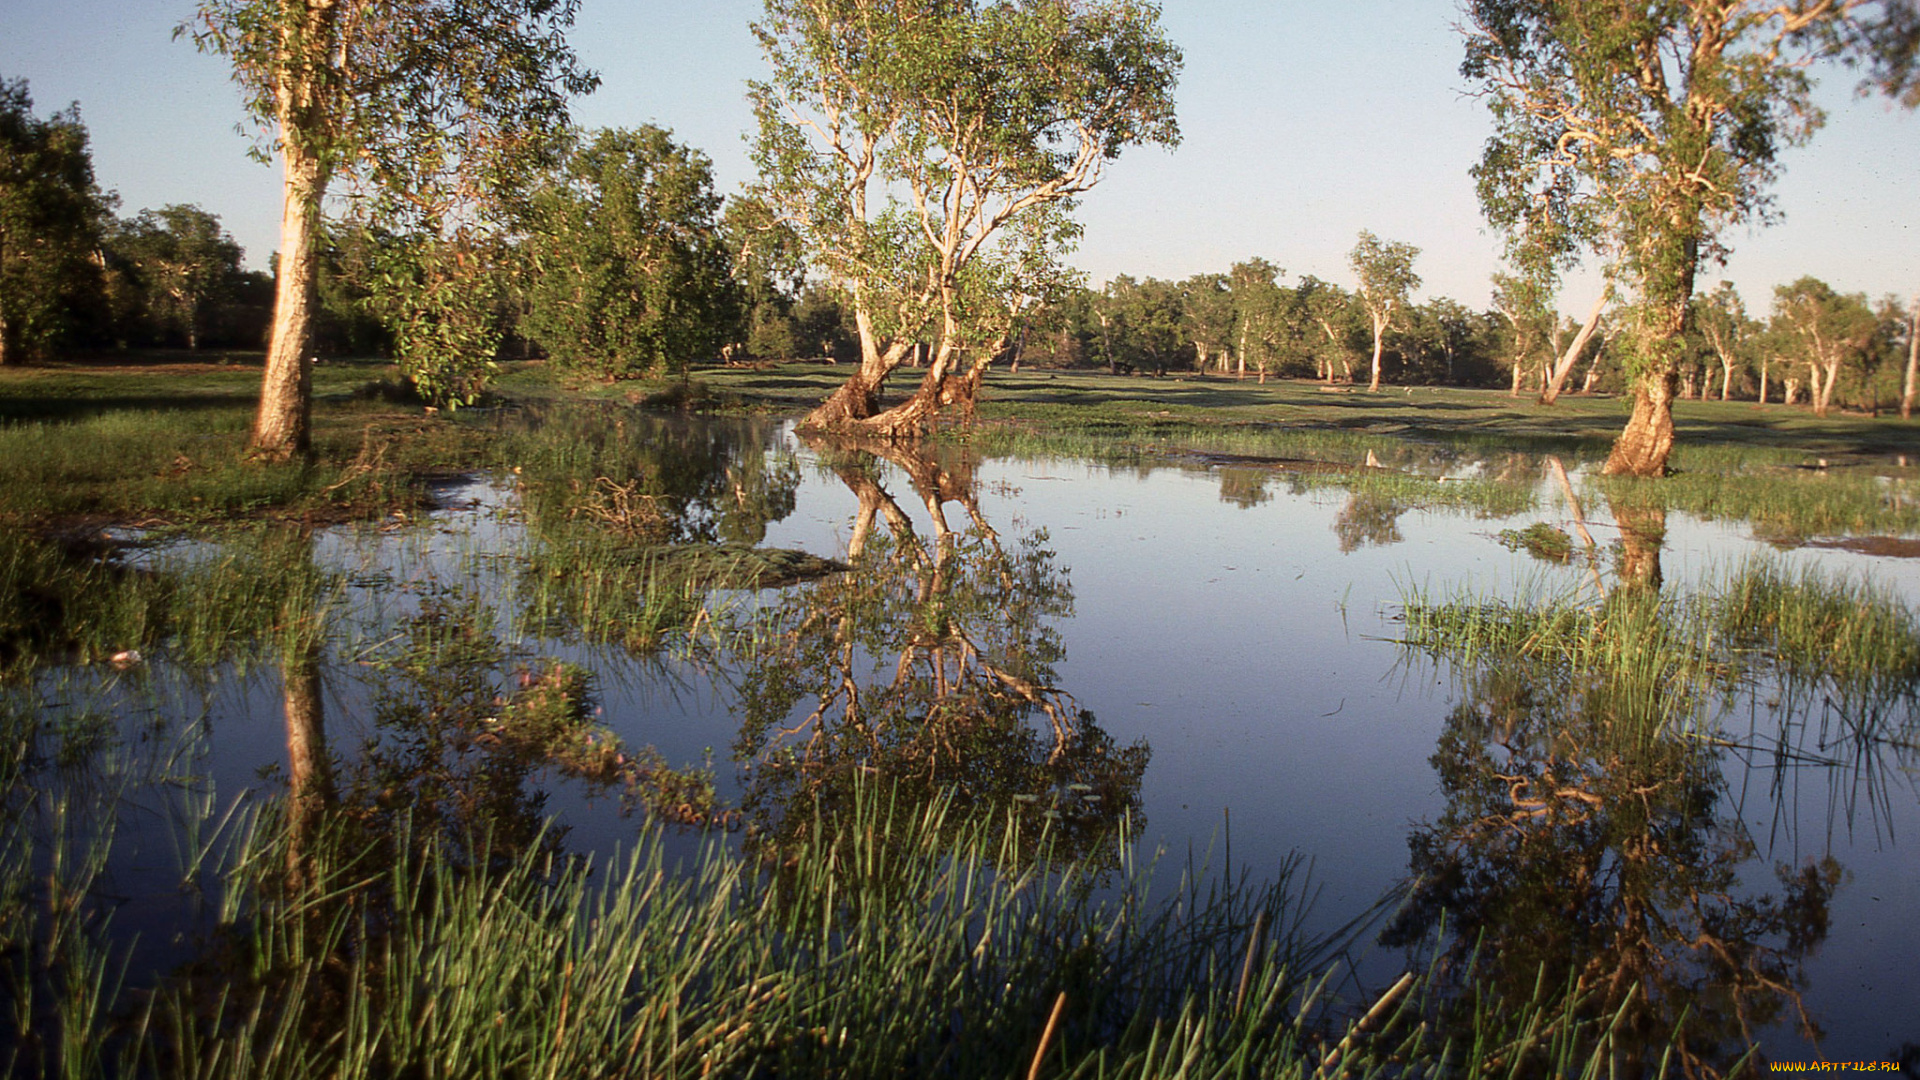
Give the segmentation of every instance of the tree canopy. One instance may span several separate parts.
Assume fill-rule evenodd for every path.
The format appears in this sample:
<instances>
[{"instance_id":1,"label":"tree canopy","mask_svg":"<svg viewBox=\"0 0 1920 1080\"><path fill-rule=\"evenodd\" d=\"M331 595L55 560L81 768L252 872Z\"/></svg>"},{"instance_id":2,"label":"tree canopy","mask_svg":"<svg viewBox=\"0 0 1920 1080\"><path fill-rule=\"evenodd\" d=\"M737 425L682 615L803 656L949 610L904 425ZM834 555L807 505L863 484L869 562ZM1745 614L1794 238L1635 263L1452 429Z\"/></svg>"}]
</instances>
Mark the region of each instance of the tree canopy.
<instances>
[{"instance_id":1,"label":"tree canopy","mask_svg":"<svg viewBox=\"0 0 1920 1080\"><path fill-rule=\"evenodd\" d=\"M470 311L477 298L462 289L462 273L485 260L470 256L498 208L510 205L567 123L566 96L590 91L597 80L581 68L565 39L578 0L203 0L186 27L201 48L229 58L249 112L264 130L259 155L279 157L284 171L280 260L274 326L252 445L265 457L283 457L305 450L309 439L310 377L306 347L315 309L316 228L331 181L345 177L384 229L424 236L427 255L415 276L393 275L418 287L409 326L429 336L448 324L442 316Z\"/></svg>"},{"instance_id":2,"label":"tree canopy","mask_svg":"<svg viewBox=\"0 0 1920 1080\"><path fill-rule=\"evenodd\" d=\"M712 191L711 165L705 155L675 143L667 130L647 127L601 131L571 151L557 181L536 195L527 252L530 263L528 332L558 363L605 378L657 373L716 356L723 345L738 337L741 297L719 226L721 198Z\"/></svg>"},{"instance_id":3,"label":"tree canopy","mask_svg":"<svg viewBox=\"0 0 1920 1080\"><path fill-rule=\"evenodd\" d=\"M43 350L64 331L77 294L99 286L96 262L107 204L95 184L86 131L76 105L43 118L36 116L27 82L0 78L0 365L14 362L23 354Z\"/></svg>"},{"instance_id":4,"label":"tree canopy","mask_svg":"<svg viewBox=\"0 0 1920 1080\"><path fill-rule=\"evenodd\" d=\"M1582 247L1606 250L1618 263L1634 298L1630 348L1636 407L1605 468L1610 473L1662 475L1673 440L1671 404L1696 273L1704 260L1724 256L1723 235L1730 225L1768 218L1768 186L1778 172L1780 151L1805 141L1824 119L1811 100L1807 62L1837 53L1874 56L1883 87L1904 85L1896 69L1899 43L1888 35L1913 13L1907 0L1789 0L1671 0L1625 6L1608 0L1474 0L1466 5L1464 75L1477 84L1492 113L1495 131L1474 171L1483 207L1493 225L1533 236L1551 258Z\"/></svg>"},{"instance_id":5,"label":"tree canopy","mask_svg":"<svg viewBox=\"0 0 1920 1080\"><path fill-rule=\"evenodd\" d=\"M1177 142L1172 95L1181 55L1160 30L1156 8L1133 0L973 0L932 6L912 0L767 0L764 17L754 28L772 71L749 90L760 125L754 145L763 198L796 231L813 270L844 295L862 346L860 371L808 420L815 426L856 426L877 434L911 435L929 423L944 399L969 398L986 365L1005 344L1019 306L981 301L1043 293L1061 252L1078 234L1065 210L1098 181L1106 164L1128 146ZM911 402L882 416L878 398L883 381L929 333L935 339L927 377Z\"/></svg>"}]
</instances>

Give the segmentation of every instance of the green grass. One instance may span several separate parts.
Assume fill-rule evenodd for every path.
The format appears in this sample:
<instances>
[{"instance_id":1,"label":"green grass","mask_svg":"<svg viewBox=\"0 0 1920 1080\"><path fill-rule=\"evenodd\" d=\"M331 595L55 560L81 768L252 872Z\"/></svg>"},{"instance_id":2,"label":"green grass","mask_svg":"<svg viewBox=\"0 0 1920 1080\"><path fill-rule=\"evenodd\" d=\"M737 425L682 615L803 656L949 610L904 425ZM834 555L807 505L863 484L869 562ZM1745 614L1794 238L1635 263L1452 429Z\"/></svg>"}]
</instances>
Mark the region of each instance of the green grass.
<instances>
[{"instance_id":1,"label":"green grass","mask_svg":"<svg viewBox=\"0 0 1920 1080\"><path fill-rule=\"evenodd\" d=\"M1171 896L1154 900L1147 871L1135 868L1116 890L1094 891L1072 865L994 873L995 851L1018 841L989 820L954 825L944 804L906 813L872 790L851 822L805 835L776 862L760 861L710 838L683 867L651 829L627 855L596 866L535 844L504 863L436 840L375 855L332 830L293 848L289 833L267 823L230 862L224 915L199 961L152 986L123 982L119 954L97 927L76 926L42 979L15 966L2 972L18 1008L0 1013L16 1076L370 1077L374 1076L887 1077L1251 1077L1479 1075L1485 1068L1572 1071L1610 1055L1605 1017L1581 1017L1578 994L1539 988L1524 1000L1468 1002L1460 1028L1435 1030L1441 1002L1420 973L1353 999L1334 995L1326 948L1297 931L1298 883L1286 878L1262 885L1190 877Z\"/></svg>"}]
</instances>

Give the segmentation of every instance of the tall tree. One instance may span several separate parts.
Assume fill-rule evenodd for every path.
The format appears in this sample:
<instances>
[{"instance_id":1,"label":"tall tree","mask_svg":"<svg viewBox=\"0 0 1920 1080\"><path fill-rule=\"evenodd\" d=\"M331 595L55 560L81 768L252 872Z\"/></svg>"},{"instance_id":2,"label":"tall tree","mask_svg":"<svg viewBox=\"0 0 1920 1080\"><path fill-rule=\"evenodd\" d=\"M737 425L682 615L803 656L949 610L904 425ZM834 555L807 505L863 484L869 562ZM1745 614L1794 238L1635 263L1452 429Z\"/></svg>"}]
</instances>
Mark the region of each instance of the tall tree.
<instances>
[{"instance_id":1,"label":"tall tree","mask_svg":"<svg viewBox=\"0 0 1920 1080\"><path fill-rule=\"evenodd\" d=\"M1806 61L1838 51L1881 59L1882 87L1897 91L1907 76L1896 71L1901 41L1878 32L1912 16L1912 0L1666 0L1626 6L1613 0L1471 0L1466 6L1464 75L1476 82L1490 107L1496 130L1474 172L1484 208L1493 224L1511 232L1542 216L1568 224L1570 242L1606 247L1635 295L1628 353L1635 407L1604 468L1610 474L1662 475L1673 443L1672 403L1696 274L1703 260L1725 254L1720 239L1728 226L1764 215L1780 149L1806 141L1822 118L1810 100Z\"/></svg>"},{"instance_id":2,"label":"tall tree","mask_svg":"<svg viewBox=\"0 0 1920 1080\"><path fill-rule=\"evenodd\" d=\"M1695 323L1721 365L1721 401L1731 400L1731 380L1752 327L1741 299L1731 282L1722 280L1713 291L1699 297L1696 304Z\"/></svg>"},{"instance_id":3,"label":"tall tree","mask_svg":"<svg viewBox=\"0 0 1920 1080\"><path fill-rule=\"evenodd\" d=\"M1232 371L1233 353L1231 342L1234 321L1233 298L1228 276L1216 273L1195 274L1180 284L1183 327L1196 355L1196 369L1204 373L1212 359L1222 375ZM1239 358L1239 374L1245 375L1245 355Z\"/></svg>"},{"instance_id":4,"label":"tall tree","mask_svg":"<svg viewBox=\"0 0 1920 1080\"><path fill-rule=\"evenodd\" d=\"M1920 379L1920 293L1910 300L1906 330L1907 358L1900 409L1902 419L1910 419Z\"/></svg>"},{"instance_id":5,"label":"tall tree","mask_svg":"<svg viewBox=\"0 0 1920 1080\"><path fill-rule=\"evenodd\" d=\"M531 335L560 364L601 377L616 378L678 370L695 359L710 359L739 335L742 299L720 224L721 199L712 190L711 164L704 154L675 143L668 131L648 125L634 130L604 130L569 154L560 181L536 196L533 234L526 243L532 264L528 326Z\"/></svg>"},{"instance_id":6,"label":"tall tree","mask_svg":"<svg viewBox=\"0 0 1920 1080\"><path fill-rule=\"evenodd\" d=\"M317 230L324 198L336 176L355 182L374 194L383 216L413 214L412 228L457 231L450 262L460 267L460 228L474 220L471 199L524 178L527 156L542 149L566 124L566 95L588 92L597 80L580 68L565 40L578 0L288 0L200 0L194 21L183 27L202 49L228 57L250 114L265 129L260 157L278 156L283 170L283 205L274 324L251 445L270 460L304 452L310 443L310 360L306 347L316 307Z\"/></svg>"},{"instance_id":7,"label":"tall tree","mask_svg":"<svg viewBox=\"0 0 1920 1080\"><path fill-rule=\"evenodd\" d=\"M1809 365L1810 393L1814 414L1824 417L1829 410L1837 377L1843 365L1858 358L1879 331L1879 322L1862 294L1839 294L1819 279L1804 277L1794 283L1776 288L1774 309L1776 322L1800 343L1800 358Z\"/></svg>"},{"instance_id":8,"label":"tall tree","mask_svg":"<svg viewBox=\"0 0 1920 1080\"><path fill-rule=\"evenodd\" d=\"M49 346L66 327L68 313L79 293L97 287L101 223L106 214L106 201L95 186L86 130L75 105L44 119L36 117L27 81L0 79L0 366Z\"/></svg>"},{"instance_id":9,"label":"tall tree","mask_svg":"<svg viewBox=\"0 0 1920 1080\"><path fill-rule=\"evenodd\" d=\"M1045 270L1078 232L1063 212L1098 181L1106 163L1130 145L1176 143L1172 93L1181 55L1160 30L1156 9L1135 0L967 0L930 6L915 0L766 0L765 17L754 27L773 74L750 89L759 124L755 150L764 197L801 236L809 265L845 297L860 338L861 366L806 422L907 438L926 428L944 401L966 400L1007 338L1012 312L997 305L977 319L964 298L992 293L968 277ZM914 398L884 414L878 406L882 383L932 327L933 359ZM1021 255L994 260L1013 234ZM1037 216L1044 225L1021 232L1008 227ZM1017 281L998 283L1028 295Z\"/></svg>"},{"instance_id":10,"label":"tall tree","mask_svg":"<svg viewBox=\"0 0 1920 1080\"><path fill-rule=\"evenodd\" d=\"M144 210L121 229L115 241L121 256L131 262L146 293L146 307L152 319L167 331L178 330L190 349L198 349L212 307L237 286L242 274L242 250L225 230L217 216L196 205L171 204L156 210Z\"/></svg>"},{"instance_id":11,"label":"tall tree","mask_svg":"<svg viewBox=\"0 0 1920 1080\"><path fill-rule=\"evenodd\" d=\"M1394 313L1407 307L1410 293L1421 285L1421 278L1411 269L1420 249L1404 242L1382 241L1369 231L1363 230L1348 257L1359 283L1359 295L1371 321L1373 343L1369 391L1378 391L1381 382L1383 345L1386 333L1393 327Z\"/></svg>"}]
</instances>

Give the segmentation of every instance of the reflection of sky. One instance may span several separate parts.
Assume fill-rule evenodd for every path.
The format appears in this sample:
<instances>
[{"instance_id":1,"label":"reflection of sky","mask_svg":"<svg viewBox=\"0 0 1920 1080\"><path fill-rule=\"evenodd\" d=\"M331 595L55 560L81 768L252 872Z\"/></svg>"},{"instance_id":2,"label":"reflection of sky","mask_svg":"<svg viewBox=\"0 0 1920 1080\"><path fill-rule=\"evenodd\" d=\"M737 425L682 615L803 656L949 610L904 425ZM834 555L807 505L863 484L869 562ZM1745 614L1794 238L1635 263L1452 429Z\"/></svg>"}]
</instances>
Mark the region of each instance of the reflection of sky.
<instances>
[{"instance_id":1,"label":"reflection of sky","mask_svg":"<svg viewBox=\"0 0 1920 1080\"><path fill-rule=\"evenodd\" d=\"M1568 516L1555 493L1514 521L1443 512L1406 512L1398 522L1404 542L1340 552L1334 524L1348 497L1338 489L1293 496L1284 482L1269 483L1270 500L1246 509L1221 500L1218 475L1194 469L1111 470L1081 461L996 461L978 469L983 515L1007 540L1043 528L1075 596L1059 680L1120 744L1145 738L1154 751L1143 787L1148 849L1165 849L1168 876L1221 840L1230 813L1234 867L1266 877L1294 850L1313 860L1319 929L1332 929L1405 875L1408 829L1444 809L1429 757L1455 696L1447 673L1401 662L1394 615L1405 587L1506 597L1523 588L1577 588L1585 571L1542 565L1493 541L1499 530ZM1910 846L1920 827L1911 756L1867 778L1842 769L1787 768L1775 799L1771 756L1755 753L1750 771L1730 752L1728 813L1744 819L1761 854L1742 870L1754 891L1776 890L1771 868L1834 853L1853 875L1834 902L1832 938L1809 966L1812 1008L1831 1032L1828 1057L1874 1058L1915 1033L1893 1030L1897 1018L1920 1016L1920 994L1910 977L1920 935L1906 915L1920 906ZM417 610L422 588L458 584L505 611L513 605L516 577L485 553L511 546L519 529L508 489L482 483L450 493L450 504L424 528L331 530L316 547L320 564L348 575L365 646L380 640L379 624ZM631 744L656 746L675 765L698 764L711 749L724 794L738 789L730 752L736 727L727 692L686 661L632 661L614 651L523 642L530 655L562 655L596 671L606 722ZM210 778L220 807L240 791L264 786L257 769L284 756L277 671L265 666L244 677L230 669L193 679L160 670L171 716L205 717L210 734L187 770ZM1670 585L1723 577L1750 553L1869 577L1920 605L1920 564L1821 549L1774 553L1733 528L1670 516L1663 568ZM766 545L841 555L858 500L804 451L797 512L769 528ZM351 657L341 656L327 676L329 738L338 752L369 734L368 702ZM549 800L579 847L610 851L637 827L562 787ZM883 466L883 482L925 535L931 531L923 504L899 471ZM1617 531L1590 505L1596 540L1608 545ZM1832 997L1865 991L1872 1008L1847 1008ZM1366 967L1376 977L1399 960L1379 954ZM949 521L963 527L965 511L949 504ZM162 844L162 829L131 834Z\"/></svg>"},{"instance_id":2,"label":"reflection of sky","mask_svg":"<svg viewBox=\"0 0 1920 1080\"><path fill-rule=\"evenodd\" d=\"M1406 873L1408 827L1444 809L1429 757L1453 699L1449 678L1428 665L1401 666L1394 617L1404 587L1509 597L1517 590L1574 588L1586 571L1551 567L1499 546L1493 534L1540 520L1570 524L1559 494L1544 489L1539 509L1507 521L1439 511L1411 511L1400 518L1404 542L1341 553L1332 524L1348 497L1337 489L1292 496L1283 482L1268 484L1271 500L1245 510L1221 500L1217 476L1169 467L1144 476L1076 461L999 461L978 470L983 512L1002 535L1043 527L1070 578L1075 604L1059 679L1120 743L1146 738L1154 751L1143 789L1150 847L1165 847L1175 874L1190 848L1203 855L1231 814L1234 864L1265 875L1293 850L1313 860L1319 928L1330 929L1379 896ZM1811 1008L1829 1033L1826 1056L1878 1056L1920 1032L1897 1030L1898 1018L1920 1016L1920 993L1910 975L1920 935L1905 913L1920 909L1920 882L1909 850L1894 845L1920 833L1912 757L1875 779L1876 805L1850 770L1788 769L1783 810L1769 794L1773 756L1756 754L1751 772L1736 755L1727 758L1732 803L1719 809L1744 820L1760 852L1743 870L1749 889L1777 892L1773 863L1796 866L1831 850L1853 875L1834 900L1831 938L1808 966ZM1661 564L1670 588L1724 578L1749 556L1867 578L1920 607L1920 562L1808 548L1783 553L1751 539L1748 530L1671 514ZM839 554L857 503L839 482L809 470L795 516L771 528L767 543ZM927 517L903 476L890 470L886 485L923 530ZM1592 533L1603 548L1618 537L1602 506L1586 508ZM1871 1008L1822 1004L1859 991L1870 991ZM1383 970L1397 959L1380 955L1366 966Z\"/></svg>"}]
</instances>

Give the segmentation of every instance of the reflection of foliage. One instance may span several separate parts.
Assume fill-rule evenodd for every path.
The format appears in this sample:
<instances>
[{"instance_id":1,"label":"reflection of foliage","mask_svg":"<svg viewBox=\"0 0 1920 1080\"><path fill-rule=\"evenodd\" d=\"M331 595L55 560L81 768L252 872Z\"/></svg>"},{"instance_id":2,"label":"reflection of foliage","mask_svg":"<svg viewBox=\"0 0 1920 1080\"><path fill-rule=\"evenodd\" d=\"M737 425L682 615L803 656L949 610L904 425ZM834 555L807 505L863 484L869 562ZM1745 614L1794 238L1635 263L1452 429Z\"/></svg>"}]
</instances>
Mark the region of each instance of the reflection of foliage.
<instances>
[{"instance_id":1,"label":"reflection of foliage","mask_svg":"<svg viewBox=\"0 0 1920 1080\"><path fill-rule=\"evenodd\" d=\"M1788 1017L1812 1028L1798 1001L1803 963L1827 932L1828 904L1843 874L1836 861L1777 869L1779 894L1755 895L1741 888L1742 867L1757 854L1737 815L1721 810L1725 787L1718 750L1682 731L1727 672L1691 646L1686 629L1650 590L1629 588L1595 611L1445 608L1409 610L1410 639L1463 665L1467 697L1450 715L1433 760L1448 802L1445 813L1412 835L1412 895L1385 937L1389 944L1415 945L1444 930L1450 968L1514 1001L1526 1001L1539 982L1571 984L1589 1016L1610 1016L1615 1052L1630 1061L1670 1041L1689 1075L1709 1075L1750 1046L1760 1028Z\"/></svg>"},{"instance_id":2,"label":"reflection of foliage","mask_svg":"<svg viewBox=\"0 0 1920 1080\"><path fill-rule=\"evenodd\" d=\"M544 794L528 786L540 771L551 770L621 794L631 804L683 820L706 820L714 813L711 785L697 774L675 775L654 750L632 750L594 720L590 674L575 665L547 662L519 666L497 635L493 613L475 602L429 598L420 614L405 622L396 651L377 660L372 702L377 730L349 770L343 799L349 812L384 836L403 815L417 834L439 833L455 841L455 848L484 841L498 857L508 858L536 843L556 846L560 836L543 821Z\"/></svg>"},{"instance_id":3,"label":"reflection of foliage","mask_svg":"<svg viewBox=\"0 0 1920 1080\"><path fill-rule=\"evenodd\" d=\"M519 476L522 498L533 524L548 536L565 530L567 523L609 524L651 542L755 544L764 538L768 524L792 514L800 478L797 462L787 453L769 448L775 428L761 421L692 423L620 410L565 409L537 415L532 422L539 430L527 439L508 439L504 460Z\"/></svg>"},{"instance_id":4,"label":"reflection of foliage","mask_svg":"<svg viewBox=\"0 0 1920 1080\"><path fill-rule=\"evenodd\" d=\"M1222 467L1218 472L1220 486L1219 493L1221 500L1245 509L1264 504L1273 497L1266 487L1266 482L1273 474L1268 470Z\"/></svg>"},{"instance_id":5,"label":"reflection of foliage","mask_svg":"<svg viewBox=\"0 0 1920 1080\"><path fill-rule=\"evenodd\" d=\"M797 840L796 830L820 809L845 808L856 776L874 772L920 801L953 795L961 810L1010 814L1034 825L1021 833L1031 842L1050 829L1053 854L1079 857L1095 850L1124 814L1138 815L1138 788L1149 755L1145 746L1118 747L1066 693L1052 685L1064 647L1051 621L1071 611L1071 593L1041 533L1025 537L1009 552L986 526L973 495L971 465L891 448L931 511L940 535L925 547L862 455L838 454L834 468L861 499L854 539L855 569L795 592L758 617L742 683L744 718L737 755L755 764L744 808L766 842L778 846ZM947 529L941 503L961 500L976 524L965 536ZM884 518L892 535L873 536L874 519Z\"/></svg>"},{"instance_id":6,"label":"reflection of foliage","mask_svg":"<svg viewBox=\"0 0 1920 1080\"><path fill-rule=\"evenodd\" d=\"M1333 527L1342 553L1350 553L1362 546L1369 545L1385 546L1401 542L1403 538L1398 526L1398 518L1407 510L1406 506L1389 497L1365 492L1355 492L1337 516Z\"/></svg>"}]
</instances>

